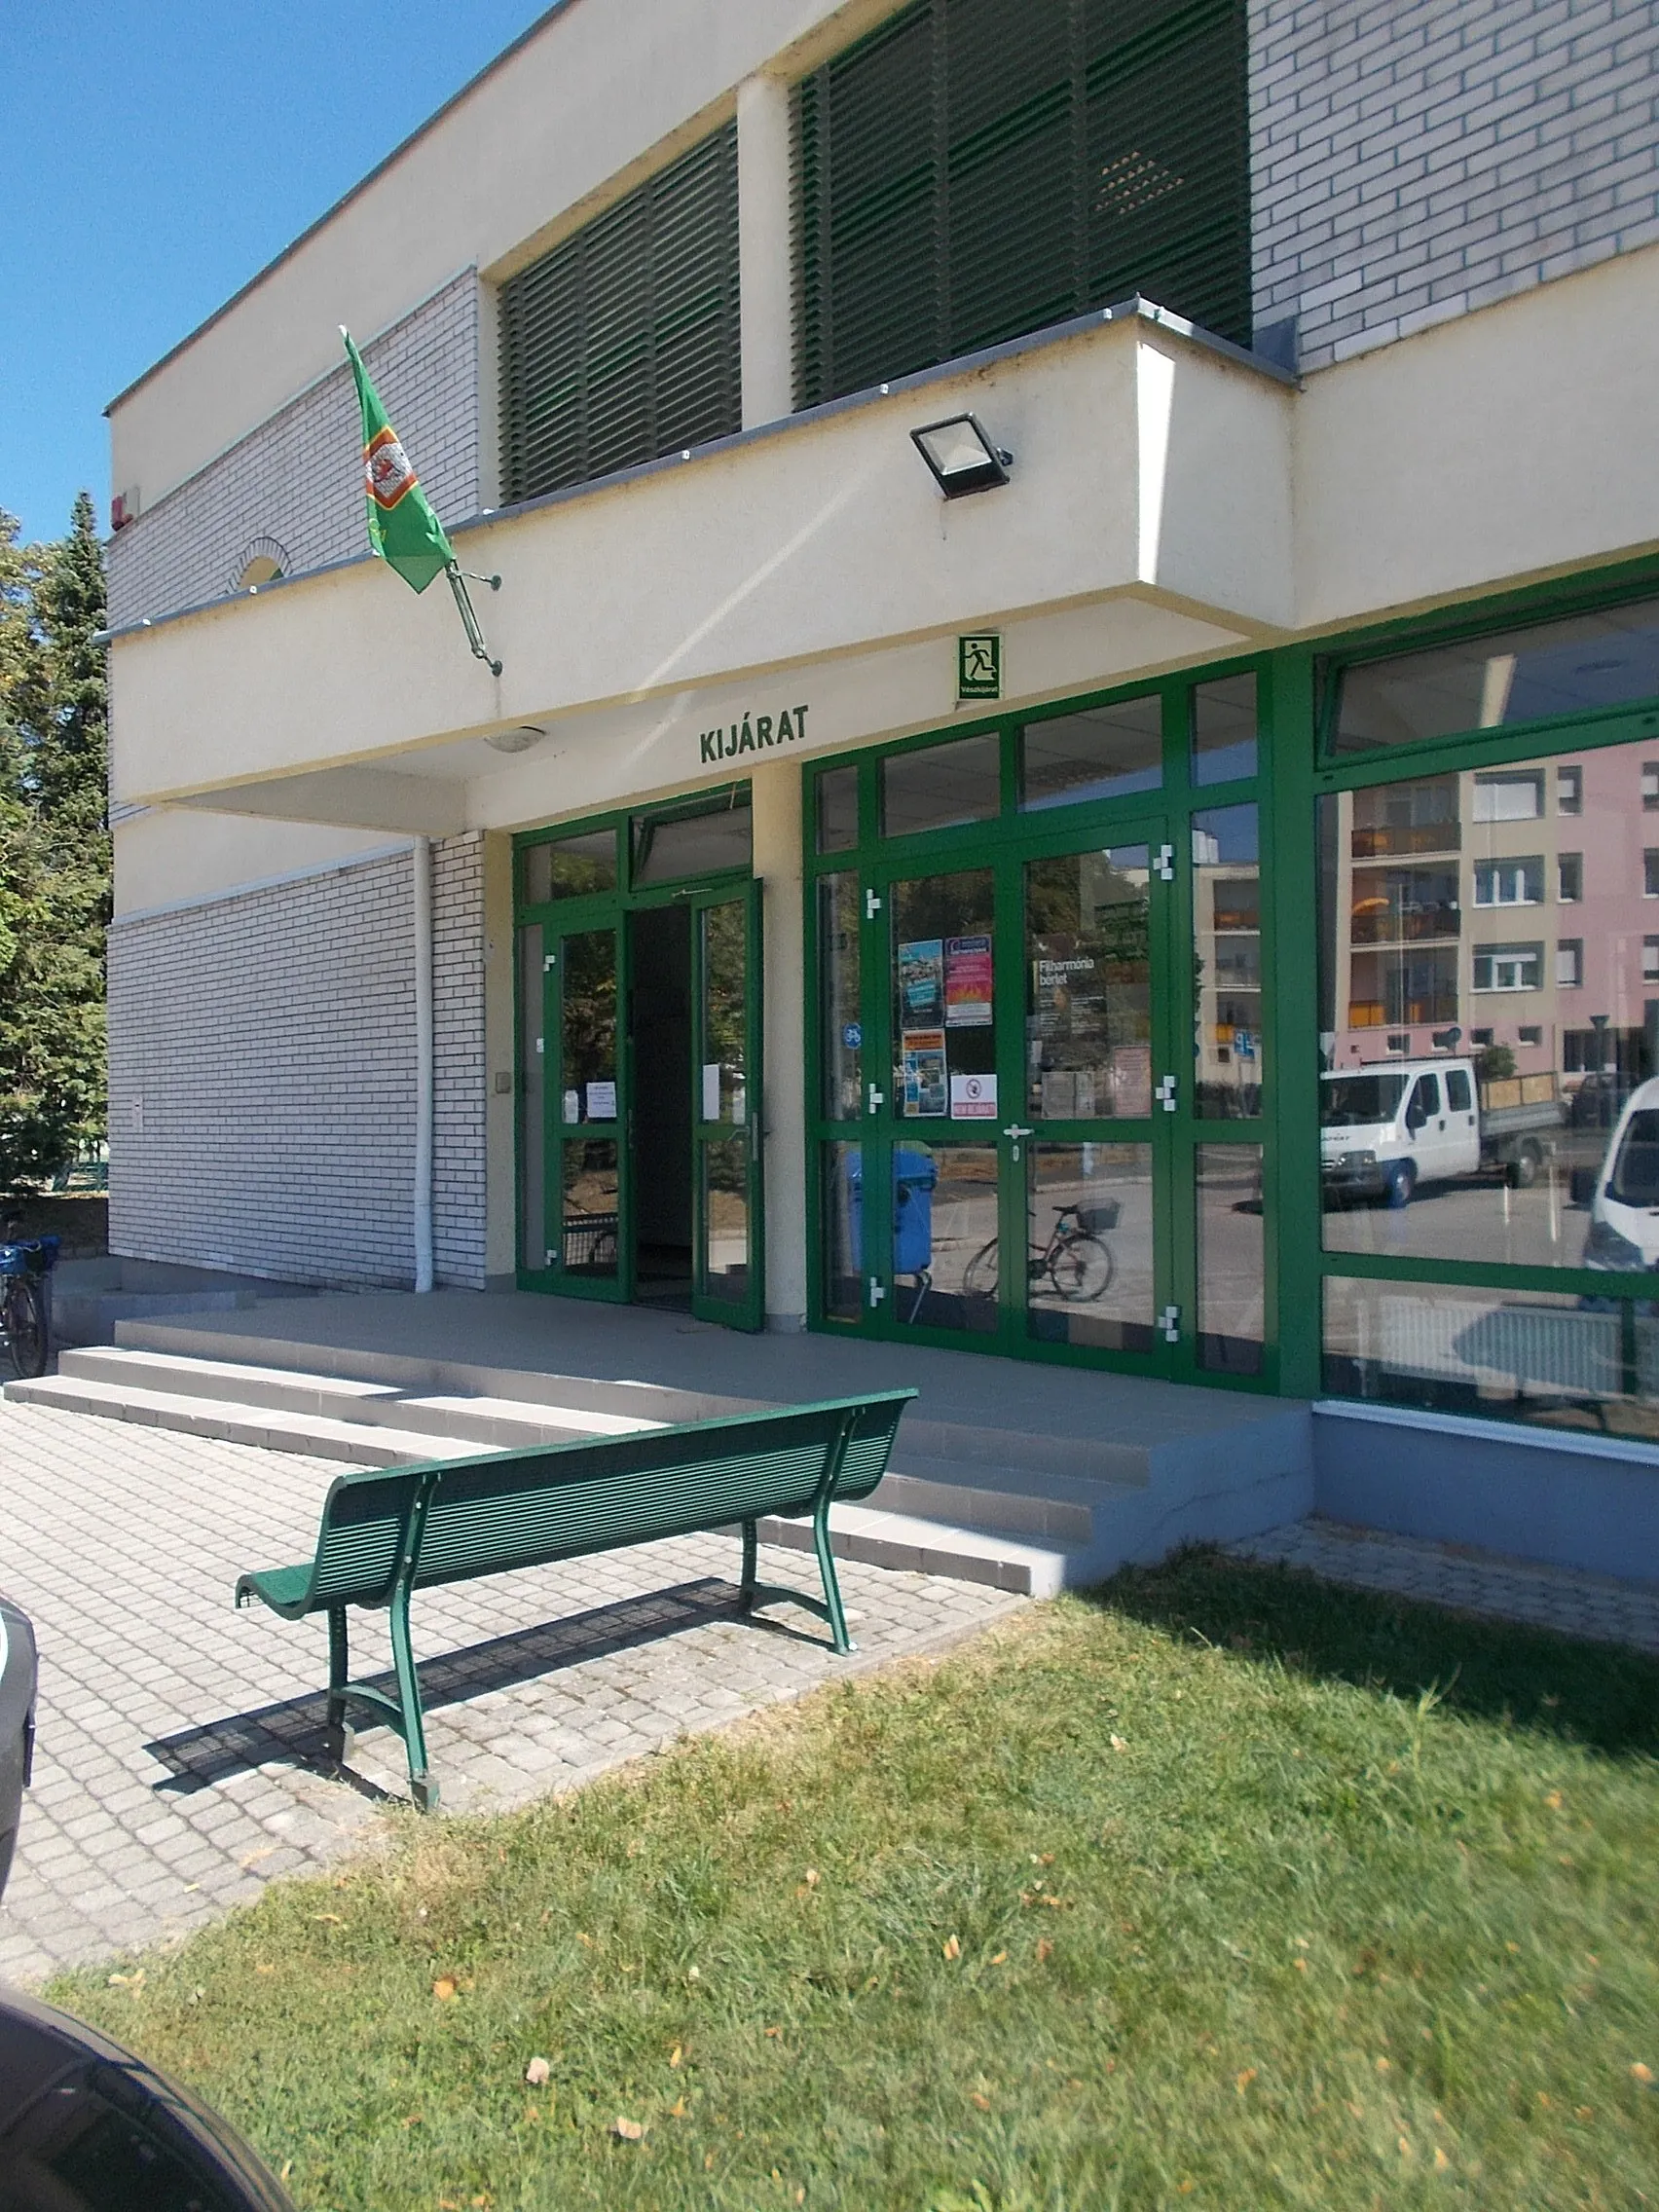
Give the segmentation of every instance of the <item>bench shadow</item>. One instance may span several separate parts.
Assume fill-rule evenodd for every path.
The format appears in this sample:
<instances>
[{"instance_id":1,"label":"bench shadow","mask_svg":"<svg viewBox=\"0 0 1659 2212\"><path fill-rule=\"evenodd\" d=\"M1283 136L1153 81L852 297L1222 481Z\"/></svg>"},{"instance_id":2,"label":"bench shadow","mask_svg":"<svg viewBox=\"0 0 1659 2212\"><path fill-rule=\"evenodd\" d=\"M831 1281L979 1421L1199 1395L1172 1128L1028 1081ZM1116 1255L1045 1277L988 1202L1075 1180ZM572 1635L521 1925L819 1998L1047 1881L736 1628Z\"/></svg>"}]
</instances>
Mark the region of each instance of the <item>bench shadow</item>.
<instances>
[{"instance_id":1,"label":"bench shadow","mask_svg":"<svg viewBox=\"0 0 1659 2212\"><path fill-rule=\"evenodd\" d=\"M801 1641L823 1641L821 1636L742 1606L740 1587L719 1577L708 1577L540 1624L419 1661L423 1704L427 1713L718 1621L739 1619L760 1632ZM309 1767L345 1782L379 1802L389 1793L328 1758L325 1742L325 1690L320 1689L256 1710L225 1716L147 1743L143 1749L167 1771L155 1788L170 1795L191 1794L259 1766L277 1763ZM390 1669L363 1678L389 1695L396 1695ZM758 1593L761 1605L790 1594L768 1584Z\"/></svg>"},{"instance_id":2,"label":"bench shadow","mask_svg":"<svg viewBox=\"0 0 1659 2212\"><path fill-rule=\"evenodd\" d=\"M1415 1701L1431 1690L1442 1710L1583 1746L1614 1758L1650 1758L1659 1753L1659 1658L1627 1645L1578 1639L1540 1627L1454 1610L1438 1604L1325 1582L1305 1568L1233 1558L1209 1548L1192 1547L1154 1568L1125 1567L1088 1600L1189 1641L1199 1641L1248 1661Z\"/></svg>"}]
</instances>

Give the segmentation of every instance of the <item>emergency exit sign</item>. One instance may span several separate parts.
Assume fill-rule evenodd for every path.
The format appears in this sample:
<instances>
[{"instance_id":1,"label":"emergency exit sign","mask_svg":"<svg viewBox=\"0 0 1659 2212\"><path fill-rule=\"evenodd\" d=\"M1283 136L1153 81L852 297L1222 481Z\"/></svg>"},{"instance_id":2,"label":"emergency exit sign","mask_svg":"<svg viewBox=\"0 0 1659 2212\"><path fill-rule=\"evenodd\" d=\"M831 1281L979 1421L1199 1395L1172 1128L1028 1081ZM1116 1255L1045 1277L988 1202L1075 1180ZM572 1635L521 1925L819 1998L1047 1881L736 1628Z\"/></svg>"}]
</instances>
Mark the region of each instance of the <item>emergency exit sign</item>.
<instances>
[{"instance_id":1,"label":"emergency exit sign","mask_svg":"<svg viewBox=\"0 0 1659 2212\"><path fill-rule=\"evenodd\" d=\"M958 636L958 700L1001 699L1002 694L1002 640L998 633L977 633Z\"/></svg>"}]
</instances>

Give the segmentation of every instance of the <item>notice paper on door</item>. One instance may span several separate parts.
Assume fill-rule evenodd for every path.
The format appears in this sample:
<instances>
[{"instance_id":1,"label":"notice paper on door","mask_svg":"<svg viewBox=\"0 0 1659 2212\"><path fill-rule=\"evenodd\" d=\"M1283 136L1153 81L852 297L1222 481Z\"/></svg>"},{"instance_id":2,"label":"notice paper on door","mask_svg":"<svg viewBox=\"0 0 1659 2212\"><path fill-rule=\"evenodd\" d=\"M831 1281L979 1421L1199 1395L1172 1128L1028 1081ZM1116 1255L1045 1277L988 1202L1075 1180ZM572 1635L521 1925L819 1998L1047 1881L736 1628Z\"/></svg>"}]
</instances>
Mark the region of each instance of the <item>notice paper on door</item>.
<instances>
[{"instance_id":1,"label":"notice paper on door","mask_svg":"<svg viewBox=\"0 0 1659 2212\"><path fill-rule=\"evenodd\" d=\"M950 1078L950 1118L954 1120L995 1119L997 1111L997 1080L994 1074L952 1074Z\"/></svg>"},{"instance_id":2,"label":"notice paper on door","mask_svg":"<svg viewBox=\"0 0 1659 2212\"><path fill-rule=\"evenodd\" d=\"M902 941L898 949L898 981L903 1027L917 1029L940 1020L944 968L942 940Z\"/></svg>"},{"instance_id":3,"label":"notice paper on door","mask_svg":"<svg viewBox=\"0 0 1659 2212\"><path fill-rule=\"evenodd\" d=\"M616 1119L616 1086L614 1081L589 1082L586 1086L586 1118L590 1121L608 1121Z\"/></svg>"},{"instance_id":4,"label":"notice paper on door","mask_svg":"<svg viewBox=\"0 0 1659 2212\"><path fill-rule=\"evenodd\" d=\"M946 1059L944 1031L937 1029L905 1031L902 1037L903 1111L904 1118L943 1118L946 1113Z\"/></svg>"},{"instance_id":5,"label":"notice paper on door","mask_svg":"<svg viewBox=\"0 0 1659 2212\"><path fill-rule=\"evenodd\" d=\"M991 1025L992 1016L993 959L991 937L987 934L946 939L945 942L944 977L945 1021L951 1027Z\"/></svg>"},{"instance_id":6,"label":"notice paper on door","mask_svg":"<svg viewBox=\"0 0 1659 2212\"><path fill-rule=\"evenodd\" d=\"M720 1063L703 1063L701 1070L701 1118L706 1123L718 1122L720 1118Z\"/></svg>"}]
</instances>

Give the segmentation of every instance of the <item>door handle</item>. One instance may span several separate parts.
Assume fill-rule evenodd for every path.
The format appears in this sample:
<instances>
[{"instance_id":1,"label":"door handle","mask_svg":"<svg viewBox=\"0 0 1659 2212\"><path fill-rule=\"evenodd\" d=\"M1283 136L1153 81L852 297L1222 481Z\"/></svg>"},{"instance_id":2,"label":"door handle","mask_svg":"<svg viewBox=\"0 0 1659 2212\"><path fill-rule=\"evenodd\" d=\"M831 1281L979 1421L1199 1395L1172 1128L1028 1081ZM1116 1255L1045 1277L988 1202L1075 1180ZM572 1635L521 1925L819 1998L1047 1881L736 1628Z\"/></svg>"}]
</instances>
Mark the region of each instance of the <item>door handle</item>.
<instances>
[{"instance_id":1,"label":"door handle","mask_svg":"<svg viewBox=\"0 0 1659 2212\"><path fill-rule=\"evenodd\" d=\"M1175 849L1172 843L1164 843L1158 848L1154 861L1154 871L1160 880L1171 883L1175 877L1174 862Z\"/></svg>"},{"instance_id":2,"label":"door handle","mask_svg":"<svg viewBox=\"0 0 1659 2212\"><path fill-rule=\"evenodd\" d=\"M1159 1317L1159 1325L1166 1343L1174 1344L1179 1342L1180 1307L1171 1303L1162 1309Z\"/></svg>"},{"instance_id":3,"label":"door handle","mask_svg":"<svg viewBox=\"0 0 1659 2212\"><path fill-rule=\"evenodd\" d=\"M868 1279L867 1289L868 1293L868 1305L872 1309L878 1307L885 1299L887 1295L886 1289L876 1276L871 1275Z\"/></svg>"},{"instance_id":4,"label":"door handle","mask_svg":"<svg viewBox=\"0 0 1659 2212\"><path fill-rule=\"evenodd\" d=\"M874 1115L886 1101L886 1094L871 1082L867 1087L867 1110L870 1115Z\"/></svg>"},{"instance_id":5,"label":"door handle","mask_svg":"<svg viewBox=\"0 0 1659 2212\"><path fill-rule=\"evenodd\" d=\"M1177 1079L1172 1073L1162 1077L1157 1086L1155 1095L1165 1112L1172 1113L1177 1112Z\"/></svg>"},{"instance_id":6,"label":"door handle","mask_svg":"<svg viewBox=\"0 0 1659 2212\"><path fill-rule=\"evenodd\" d=\"M1021 1157L1021 1141L1035 1133L1034 1129L1015 1124L1005 1126L1002 1133L1013 1142L1012 1158L1014 1162L1018 1162Z\"/></svg>"}]
</instances>

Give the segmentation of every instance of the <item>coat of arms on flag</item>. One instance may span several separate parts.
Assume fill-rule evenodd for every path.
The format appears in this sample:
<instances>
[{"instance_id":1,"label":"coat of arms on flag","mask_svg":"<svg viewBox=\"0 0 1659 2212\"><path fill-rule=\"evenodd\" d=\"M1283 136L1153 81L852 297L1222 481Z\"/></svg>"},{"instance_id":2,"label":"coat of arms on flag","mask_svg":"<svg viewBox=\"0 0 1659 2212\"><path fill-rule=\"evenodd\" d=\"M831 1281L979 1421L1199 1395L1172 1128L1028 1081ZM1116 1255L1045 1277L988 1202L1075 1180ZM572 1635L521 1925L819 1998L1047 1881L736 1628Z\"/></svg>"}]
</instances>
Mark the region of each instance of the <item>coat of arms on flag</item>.
<instances>
[{"instance_id":1,"label":"coat of arms on flag","mask_svg":"<svg viewBox=\"0 0 1659 2212\"><path fill-rule=\"evenodd\" d=\"M500 664L492 659L482 638L463 575L441 522L420 483L410 456L394 430L349 331L340 328L352 372L361 413L367 527L371 549L420 593L440 573L447 574L474 656L486 662L494 675L500 675ZM482 578L498 590L499 577Z\"/></svg>"},{"instance_id":2,"label":"coat of arms on flag","mask_svg":"<svg viewBox=\"0 0 1659 2212\"><path fill-rule=\"evenodd\" d=\"M419 481L405 449L388 424L378 431L365 447L365 478L367 495L384 510L390 511Z\"/></svg>"}]
</instances>

